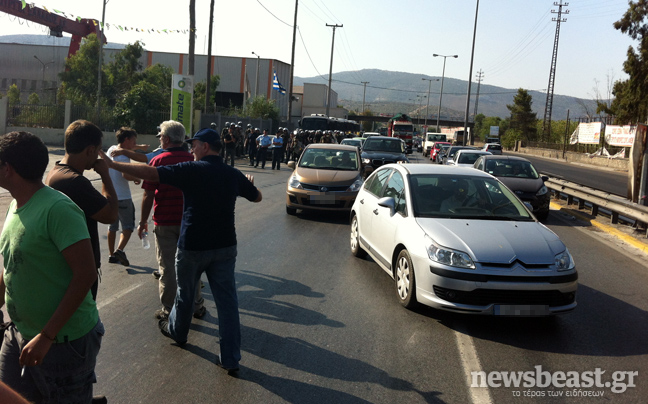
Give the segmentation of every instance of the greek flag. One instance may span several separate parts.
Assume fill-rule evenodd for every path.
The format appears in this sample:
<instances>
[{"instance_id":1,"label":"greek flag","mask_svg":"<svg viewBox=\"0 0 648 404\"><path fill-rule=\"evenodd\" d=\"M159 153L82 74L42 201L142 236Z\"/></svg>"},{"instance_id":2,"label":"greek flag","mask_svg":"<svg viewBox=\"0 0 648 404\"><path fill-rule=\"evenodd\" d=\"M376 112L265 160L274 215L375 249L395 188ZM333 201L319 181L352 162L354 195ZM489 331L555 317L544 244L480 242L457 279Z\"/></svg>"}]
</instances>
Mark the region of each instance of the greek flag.
<instances>
[{"instance_id":1,"label":"greek flag","mask_svg":"<svg viewBox=\"0 0 648 404\"><path fill-rule=\"evenodd\" d=\"M273 71L273 89L276 90L282 94L286 94L286 89L284 88L283 87L278 80L277 76L276 71Z\"/></svg>"}]
</instances>

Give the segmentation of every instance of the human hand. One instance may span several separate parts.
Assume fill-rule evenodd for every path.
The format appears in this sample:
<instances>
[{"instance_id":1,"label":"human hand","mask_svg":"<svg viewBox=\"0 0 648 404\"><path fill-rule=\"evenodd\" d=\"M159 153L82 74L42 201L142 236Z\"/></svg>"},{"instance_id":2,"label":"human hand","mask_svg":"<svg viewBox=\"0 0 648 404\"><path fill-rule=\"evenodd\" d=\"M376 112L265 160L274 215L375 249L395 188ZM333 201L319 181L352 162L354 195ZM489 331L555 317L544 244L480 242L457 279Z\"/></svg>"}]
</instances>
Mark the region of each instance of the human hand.
<instances>
[{"instance_id":1,"label":"human hand","mask_svg":"<svg viewBox=\"0 0 648 404\"><path fill-rule=\"evenodd\" d=\"M254 185L254 176L250 174L246 174L246 178Z\"/></svg>"},{"instance_id":2,"label":"human hand","mask_svg":"<svg viewBox=\"0 0 648 404\"><path fill-rule=\"evenodd\" d=\"M97 158L92 167L93 170L98 174L103 177L103 176L108 175L109 171L108 172L109 169L107 164L105 160L101 158Z\"/></svg>"},{"instance_id":3,"label":"human hand","mask_svg":"<svg viewBox=\"0 0 648 404\"><path fill-rule=\"evenodd\" d=\"M149 145L147 144L137 144L136 146L135 144L134 150L140 150L144 152L148 151Z\"/></svg>"},{"instance_id":4,"label":"human hand","mask_svg":"<svg viewBox=\"0 0 648 404\"><path fill-rule=\"evenodd\" d=\"M20 366L35 366L41 364L45 356L49 350L53 342L49 339L41 334L39 334L26 344L21 353L19 360Z\"/></svg>"},{"instance_id":5,"label":"human hand","mask_svg":"<svg viewBox=\"0 0 648 404\"><path fill-rule=\"evenodd\" d=\"M114 148L111 152L111 157L114 157L119 156L124 154L124 149L120 148Z\"/></svg>"},{"instance_id":6,"label":"human hand","mask_svg":"<svg viewBox=\"0 0 648 404\"><path fill-rule=\"evenodd\" d=\"M142 238L142 236L144 232L148 232L148 224L147 222L143 222L138 225L138 235L141 240Z\"/></svg>"},{"instance_id":7,"label":"human hand","mask_svg":"<svg viewBox=\"0 0 648 404\"><path fill-rule=\"evenodd\" d=\"M141 183L141 179L137 179L133 181L135 185L140 185Z\"/></svg>"},{"instance_id":8,"label":"human hand","mask_svg":"<svg viewBox=\"0 0 648 404\"><path fill-rule=\"evenodd\" d=\"M113 166L113 160L108 156L106 154L103 150L99 150L99 154L102 158L106 165L110 168L114 167Z\"/></svg>"}]
</instances>

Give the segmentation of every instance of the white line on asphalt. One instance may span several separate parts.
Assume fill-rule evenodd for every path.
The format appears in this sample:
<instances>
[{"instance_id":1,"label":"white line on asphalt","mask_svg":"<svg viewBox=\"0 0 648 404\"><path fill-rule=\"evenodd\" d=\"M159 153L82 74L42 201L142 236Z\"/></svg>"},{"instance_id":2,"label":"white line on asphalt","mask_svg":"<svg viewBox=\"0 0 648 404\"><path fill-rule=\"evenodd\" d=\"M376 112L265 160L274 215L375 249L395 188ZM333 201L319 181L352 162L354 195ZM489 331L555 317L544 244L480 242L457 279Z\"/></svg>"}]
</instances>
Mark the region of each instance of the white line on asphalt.
<instances>
[{"instance_id":1,"label":"white line on asphalt","mask_svg":"<svg viewBox=\"0 0 648 404\"><path fill-rule=\"evenodd\" d=\"M142 286L142 283L138 284L135 284L128 288L115 295L112 296L106 300L101 302L102 303L97 304L97 309L99 310L108 305L119 299L132 291Z\"/></svg>"},{"instance_id":2,"label":"white line on asphalt","mask_svg":"<svg viewBox=\"0 0 648 404\"><path fill-rule=\"evenodd\" d=\"M472 387L470 386L472 378L471 372L480 372L482 371L478 356L471 337L465 333L463 329L456 329L455 332L458 348L472 403L475 404L492 404L492 399L489 391L487 387Z\"/></svg>"}]
</instances>

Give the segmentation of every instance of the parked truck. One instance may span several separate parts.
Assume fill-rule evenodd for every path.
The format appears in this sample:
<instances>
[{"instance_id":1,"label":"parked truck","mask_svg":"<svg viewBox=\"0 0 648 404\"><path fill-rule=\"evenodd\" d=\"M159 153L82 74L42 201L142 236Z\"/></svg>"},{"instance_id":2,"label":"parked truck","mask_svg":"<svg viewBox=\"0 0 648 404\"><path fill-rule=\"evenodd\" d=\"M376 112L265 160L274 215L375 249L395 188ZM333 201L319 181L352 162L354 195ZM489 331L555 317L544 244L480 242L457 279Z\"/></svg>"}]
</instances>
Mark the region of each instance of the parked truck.
<instances>
[{"instance_id":1,"label":"parked truck","mask_svg":"<svg viewBox=\"0 0 648 404\"><path fill-rule=\"evenodd\" d=\"M390 119L387 124L387 136L401 138L405 142L406 146L406 151L408 154L412 153L413 141L413 136L414 130L412 120L410 117L405 114L397 114Z\"/></svg>"}]
</instances>

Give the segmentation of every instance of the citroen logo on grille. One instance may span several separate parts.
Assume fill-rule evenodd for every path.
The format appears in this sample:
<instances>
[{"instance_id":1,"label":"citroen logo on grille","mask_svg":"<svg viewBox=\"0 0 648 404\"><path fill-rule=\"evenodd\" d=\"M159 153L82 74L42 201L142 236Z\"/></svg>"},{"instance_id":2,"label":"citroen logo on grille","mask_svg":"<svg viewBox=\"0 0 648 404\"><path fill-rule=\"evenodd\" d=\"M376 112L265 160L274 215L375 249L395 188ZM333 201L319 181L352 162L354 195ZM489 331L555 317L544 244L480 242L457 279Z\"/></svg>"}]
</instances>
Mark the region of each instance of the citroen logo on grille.
<instances>
[{"instance_id":1,"label":"citroen logo on grille","mask_svg":"<svg viewBox=\"0 0 648 404\"><path fill-rule=\"evenodd\" d=\"M327 192L328 190L328 188L326 187L321 187L320 190L322 192Z\"/></svg>"}]
</instances>

